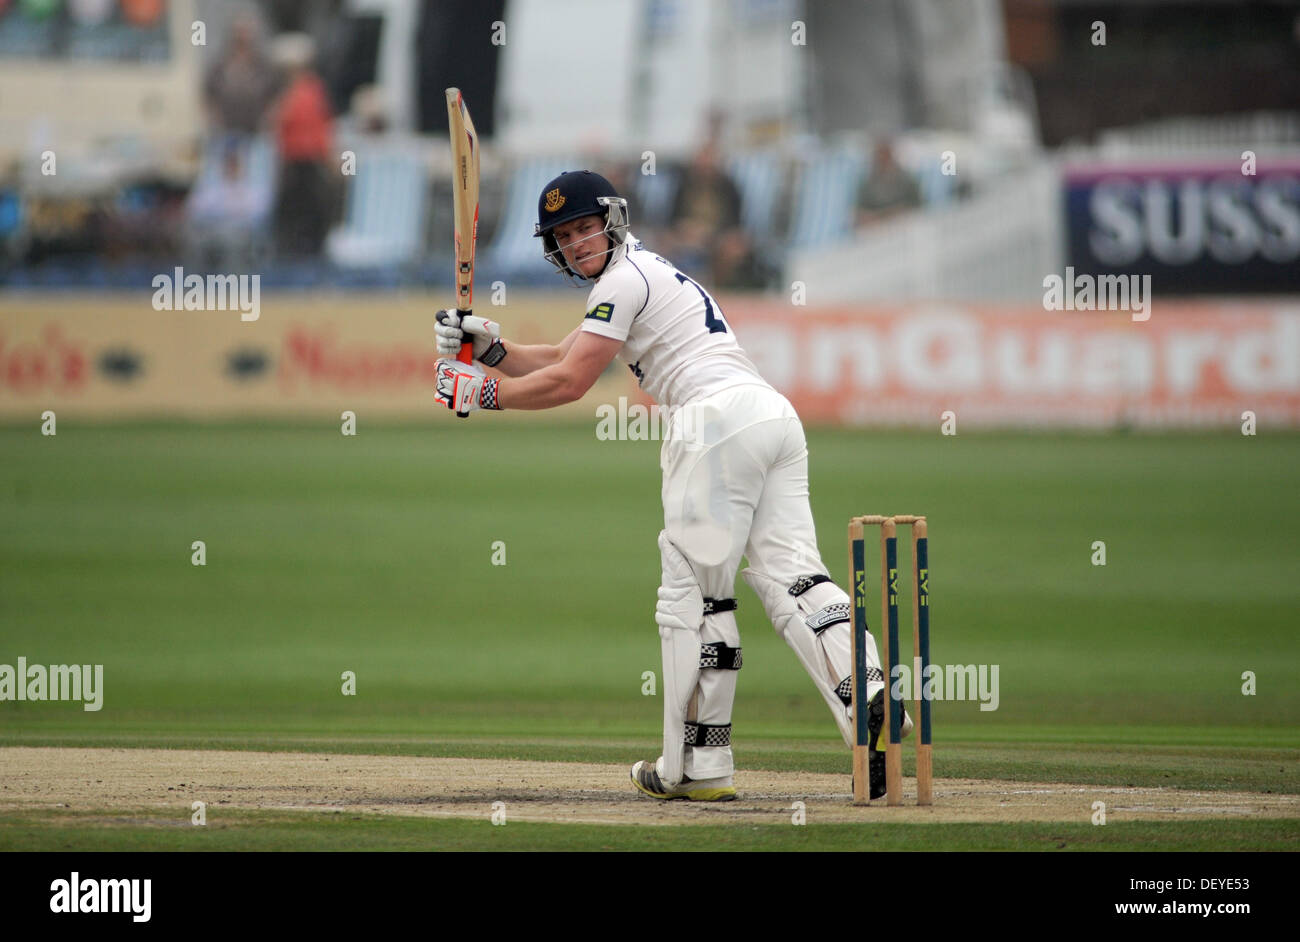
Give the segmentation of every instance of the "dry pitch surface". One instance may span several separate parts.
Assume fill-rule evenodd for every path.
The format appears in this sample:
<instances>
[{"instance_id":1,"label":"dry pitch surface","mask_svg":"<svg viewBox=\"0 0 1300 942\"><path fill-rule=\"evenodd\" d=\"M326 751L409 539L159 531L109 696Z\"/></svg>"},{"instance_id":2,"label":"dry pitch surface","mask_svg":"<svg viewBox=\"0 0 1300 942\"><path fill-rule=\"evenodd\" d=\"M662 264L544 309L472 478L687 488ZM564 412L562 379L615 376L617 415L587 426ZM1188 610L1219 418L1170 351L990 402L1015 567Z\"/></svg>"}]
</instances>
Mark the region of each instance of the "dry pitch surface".
<instances>
[{"instance_id":1,"label":"dry pitch surface","mask_svg":"<svg viewBox=\"0 0 1300 942\"><path fill-rule=\"evenodd\" d=\"M373 812L400 815L486 819L501 800L511 821L639 825L748 823L789 824L795 800L804 802L808 822L849 823L881 818L901 822L1077 822L1090 820L1094 801L1105 801L1107 821L1209 818L1300 818L1300 796L1269 794L936 778L933 807L885 808L881 800L868 809L851 807L848 776L795 772L740 771L736 776L739 799L726 803L658 802L640 795L628 781L628 766L508 760L237 751L0 747L0 812L22 810L118 811L174 808L178 816L189 818L191 801L205 801L212 815L224 807L245 809ZM914 780L905 780L905 801L915 801Z\"/></svg>"}]
</instances>

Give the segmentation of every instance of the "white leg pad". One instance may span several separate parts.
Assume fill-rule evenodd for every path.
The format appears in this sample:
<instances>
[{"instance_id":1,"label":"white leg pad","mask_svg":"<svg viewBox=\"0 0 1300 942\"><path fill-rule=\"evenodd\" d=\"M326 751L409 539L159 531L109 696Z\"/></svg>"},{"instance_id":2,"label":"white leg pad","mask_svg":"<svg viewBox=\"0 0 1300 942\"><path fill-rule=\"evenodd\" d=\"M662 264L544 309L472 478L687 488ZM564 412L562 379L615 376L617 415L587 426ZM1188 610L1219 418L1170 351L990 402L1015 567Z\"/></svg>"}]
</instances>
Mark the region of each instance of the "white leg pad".
<instances>
[{"instance_id":1,"label":"white leg pad","mask_svg":"<svg viewBox=\"0 0 1300 942\"><path fill-rule=\"evenodd\" d=\"M737 671L733 669L699 669L698 674L698 696L696 700L696 722L706 726L730 727L737 681ZM685 774L692 779L699 780L727 777L734 773L734 763L728 732L728 744L711 746L687 746L685 756ZM699 636L700 642L705 646L715 642L737 650L740 646L739 632L734 613L729 611L705 616Z\"/></svg>"},{"instance_id":2,"label":"white leg pad","mask_svg":"<svg viewBox=\"0 0 1300 942\"><path fill-rule=\"evenodd\" d=\"M685 775L698 780L732 775L733 763L730 745L686 746L687 723L729 728L736 684L735 669L701 669L702 644L716 643L739 649L739 632L732 612L722 612L705 617L703 592L690 565L664 531L659 534L662 574L655 614L661 640L663 673L664 721L663 755L658 771L665 784L676 785Z\"/></svg>"},{"instance_id":3,"label":"white leg pad","mask_svg":"<svg viewBox=\"0 0 1300 942\"><path fill-rule=\"evenodd\" d=\"M765 573L749 568L742 572L743 577L760 598L775 629L793 650L829 707L847 746L854 744L852 714L840 692L851 675L851 603L847 594L830 580L803 587L812 580L802 578L793 585L783 584ZM884 686L879 657L873 636L867 632L865 653L869 674L867 685L868 702Z\"/></svg>"},{"instance_id":4,"label":"white leg pad","mask_svg":"<svg viewBox=\"0 0 1300 942\"><path fill-rule=\"evenodd\" d=\"M662 656L664 715L663 762L660 774L666 785L677 785L684 775L685 745L685 725L688 709L693 701L699 675L700 631L703 621L703 595L690 565L668 538L666 531L661 531L658 541L661 552L662 575L655 615L661 641Z\"/></svg>"}]
</instances>

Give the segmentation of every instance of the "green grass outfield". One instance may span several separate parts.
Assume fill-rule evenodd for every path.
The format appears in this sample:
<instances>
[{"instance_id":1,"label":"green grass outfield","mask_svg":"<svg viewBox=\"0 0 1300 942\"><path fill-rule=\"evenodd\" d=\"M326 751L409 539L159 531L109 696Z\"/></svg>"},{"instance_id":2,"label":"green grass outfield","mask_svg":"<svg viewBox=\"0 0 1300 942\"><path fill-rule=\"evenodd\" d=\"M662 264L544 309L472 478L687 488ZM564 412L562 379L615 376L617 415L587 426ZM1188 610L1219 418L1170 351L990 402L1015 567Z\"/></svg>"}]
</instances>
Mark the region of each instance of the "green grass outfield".
<instances>
[{"instance_id":1,"label":"green grass outfield","mask_svg":"<svg viewBox=\"0 0 1300 942\"><path fill-rule=\"evenodd\" d=\"M598 442L591 425L532 424L476 415L467 421L376 428L345 438L335 425L60 425L57 437L41 437L36 425L0 428L0 664L103 663L105 707L96 714L69 703L0 702L0 745L118 745L322 750L622 762L656 753L661 702L642 695L643 671L659 671L659 645L652 614L659 569L655 537L661 524L656 442ZM846 570L845 526L851 513L924 512L930 516L934 662L999 665L999 708L982 712L977 701L935 703L936 775L1285 792L1300 792L1300 565L1300 436L1293 434L1041 435L810 430L812 498L823 556L841 584ZM737 760L751 768L838 771L846 760L826 708L746 586L737 582L745 657L734 718ZM479 839L442 822L450 847L571 846L546 825L511 825L511 836ZM0 846L61 846L70 828L38 817L0 821ZM1001 837L980 828L952 834L952 846L1039 845L1012 827ZM346 825L360 847L403 846L412 824L375 823L372 838ZM1249 820L1214 838L1233 846L1277 846ZM1133 844L1181 847L1193 832L1151 826ZM285 847L311 846L287 814L275 819ZM207 566L190 565L192 540L206 541ZM341 672L356 671L357 696L341 696ZM606 828L591 830L597 846L621 840ZM1091 565L1096 540L1106 542L1106 566ZM1245 671L1254 672L1255 695L1242 695ZM492 565L496 540L504 545L505 566Z\"/></svg>"},{"instance_id":2,"label":"green grass outfield","mask_svg":"<svg viewBox=\"0 0 1300 942\"><path fill-rule=\"evenodd\" d=\"M1295 850L1300 837L1300 823L1293 821L1241 821L1229 827L1203 821L1133 822L1096 827L1088 823L930 824L876 826L865 840L861 825L839 824L659 827L512 822L496 827L486 819L438 819L340 812L272 812L229 809L203 827L192 827L184 817L145 810L129 810L111 815L61 812L24 813L8 819L0 830L0 851L488 851L795 851L933 851L956 850L1034 851L1194 851Z\"/></svg>"}]
</instances>

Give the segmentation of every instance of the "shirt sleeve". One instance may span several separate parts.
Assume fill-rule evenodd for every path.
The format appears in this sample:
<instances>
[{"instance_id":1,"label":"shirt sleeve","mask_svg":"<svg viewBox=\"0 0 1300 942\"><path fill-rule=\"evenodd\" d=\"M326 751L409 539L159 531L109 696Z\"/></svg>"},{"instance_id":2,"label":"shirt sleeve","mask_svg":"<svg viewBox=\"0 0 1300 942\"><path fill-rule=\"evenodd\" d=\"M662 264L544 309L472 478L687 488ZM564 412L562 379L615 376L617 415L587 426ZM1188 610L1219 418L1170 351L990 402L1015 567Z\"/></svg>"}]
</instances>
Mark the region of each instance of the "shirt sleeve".
<instances>
[{"instance_id":1,"label":"shirt sleeve","mask_svg":"<svg viewBox=\"0 0 1300 942\"><path fill-rule=\"evenodd\" d=\"M628 265L600 279L593 287L588 297L586 314L581 325L582 330L621 341L626 340L634 320L646 303L648 295L648 287L643 276L635 266Z\"/></svg>"}]
</instances>

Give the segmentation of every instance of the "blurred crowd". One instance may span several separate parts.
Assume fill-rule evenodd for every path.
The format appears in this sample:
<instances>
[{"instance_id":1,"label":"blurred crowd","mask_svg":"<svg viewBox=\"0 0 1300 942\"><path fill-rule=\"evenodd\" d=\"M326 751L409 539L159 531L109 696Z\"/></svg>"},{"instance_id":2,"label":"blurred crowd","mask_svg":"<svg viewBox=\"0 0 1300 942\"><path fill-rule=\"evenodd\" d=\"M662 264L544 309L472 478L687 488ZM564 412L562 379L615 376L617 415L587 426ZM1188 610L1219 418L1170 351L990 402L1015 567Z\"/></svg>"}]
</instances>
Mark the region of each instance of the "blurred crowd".
<instances>
[{"instance_id":1,"label":"blurred crowd","mask_svg":"<svg viewBox=\"0 0 1300 942\"><path fill-rule=\"evenodd\" d=\"M310 37L300 33L283 33L267 44L259 18L245 12L234 20L227 45L205 76L203 90L209 133L204 152L211 171L201 173L189 197L188 247L206 263L218 268L242 267L271 248L279 256L308 257L319 255L339 203L338 174L335 170L334 117L325 85L314 67L314 46ZM275 161L258 152L266 137L274 142Z\"/></svg>"},{"instance_id":2,"label":"blurred crowd","mask_svg":"<svg viewBox=\"0 0 1300 942\"><path fill-rule=\"evenodd\" d=\"M738 155L724 144L725 115L714 112L697 148L687 159L656 172L668 177L666 200L643 199L646 188L639 184L640 165L603 162L597 166L630 201L633 231L684 270L709 279L709 283L730 290L760 290L780 287L783 260L797 234L799 216L817 216L819 207L798 204L815 189L796 178L801 168L793 170L778 163L769 186L743 186L729 167L736 165ZM920 180L898 160L893 139L879 135L859 165L843 171L848 182L842 228L832 233L835 240L925 206ZM760 216L768 222L757 223L753 203L771 203Z\"/></svg>"},{"instance_id":3,"label":"blurred crowd","mask_svg":"<svg viewBox=\"0 0 1300 942\"><path fill-rule=\"evenodd\" d=\"M195 262L224 269L246 266L254 259L311 259L327 254L347 255L346 240L340 235L327 247L331 228L341 221L345 178L339 174L334 119L326 86L316 68L312 39L301 33L286 33L267 39L258 16L245 14L235 19L228 42L205 76L204 94L209 130L206 165L188 199L187 246ZM715 112L709 117L697 148L688 158L667 166L659 200L644 200L640 165L597 160L597 165L629 199L633 209L633 229L657 251L722 289L761 290L777 285L797 195L781 178L770 233L746 223L746 192L727 168L733 156L724 145L725 116ZM853 181L851 226L868 227L923 205L920 181L899 163L892 140L882 137L862 159L863 173ZM387 126L376 88L365 85L352 97L349 132L361 135L382 135ZM480 235L487 238L498 221L489 214L482 220Z\"/></svg>"},{"instance_id":4,"label":"blurred crowd","mask_svg":"<svg viewBox=\"0 0 1300 942\"><path fill-rule=\"evenodd\" d=\"M31 272L52 261L51 279L78 277L95 267L133 260L225 272L281 268L294 278L333 277L328 273L383 269L409 282L416 267L438 271L449 248L449 199L428 139L391 129L380 86L358 82L328 33L301 21L271 22L267 7L243 3L226 20L201 60L202 127L192 160L181 174L124 173L114 182L101 172L97 187L24 194L0 176L0 276L24 265ZM716 111L708 117L690 154L665 161L649 179L642 165L601 152L576 159L604 172L630 201L633 231L685 270L726 291L778 288L788 254L851 238L855 230L928 205L921 182L888 138L854 142L846 159L833 159L827 142L751 150L736 145L746 135ZM500 263L500 274L548 275L516 207L504 205L543 156L497 153L496 173L484 177L479 257ZM153 9L148 32L132 33L145 5L104 1L103 36L135 36L134 58L141 62L142 37L166 46L160 5ZM8 17L0 1L0 34L15 49L45 23L23 6L23 18ZM109 165L97 152L84 160L94 170ZM325 36L322 51L313 36Z\"/></svg>"}]
</instances>

